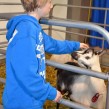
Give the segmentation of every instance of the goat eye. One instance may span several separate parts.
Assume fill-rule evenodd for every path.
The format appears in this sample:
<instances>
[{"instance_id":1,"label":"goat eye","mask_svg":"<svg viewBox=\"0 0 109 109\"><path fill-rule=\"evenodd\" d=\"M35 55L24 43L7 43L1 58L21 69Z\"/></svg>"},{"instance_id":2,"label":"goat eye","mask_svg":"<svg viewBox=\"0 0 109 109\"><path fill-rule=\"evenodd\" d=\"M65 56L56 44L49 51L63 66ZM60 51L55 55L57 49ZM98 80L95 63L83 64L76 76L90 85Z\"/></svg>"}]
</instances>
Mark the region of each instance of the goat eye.
<instances>
[{"instance_id":1,"label":"goat eye","mask_svg":"<svg viewBox=\"0 0 109 109\"><path fill-rule=\"evenodd\" d=\"M88 59L87 60L91 58L88 56L84 58Z\"/></svg>"}]
</instances>

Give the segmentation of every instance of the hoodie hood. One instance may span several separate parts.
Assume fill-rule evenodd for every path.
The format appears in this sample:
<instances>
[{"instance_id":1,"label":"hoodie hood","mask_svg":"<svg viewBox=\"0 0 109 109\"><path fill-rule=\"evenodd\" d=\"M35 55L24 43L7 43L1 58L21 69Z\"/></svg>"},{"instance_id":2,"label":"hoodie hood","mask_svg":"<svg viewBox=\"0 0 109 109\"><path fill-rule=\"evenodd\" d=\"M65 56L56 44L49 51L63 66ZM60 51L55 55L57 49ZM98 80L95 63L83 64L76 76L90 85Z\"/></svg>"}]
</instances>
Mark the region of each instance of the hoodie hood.
<instances>
[{"instance_id":1,"label":"hoodie hood","mask_svg":"<svg viewBox=\"0 0 109 109\"><path fill-rule=\"evenodd\" d=\"M7 24L7 28L6 26L8 33L7 31L6 38L8 41L11 39L15 29L18 24L22 21L28 21L33 22L38 28L42 28L41 27L39 24L37 19L31 16L25 14L23 15L16 16L12 18L11 18Z\"/></svg>"}]
</instances>

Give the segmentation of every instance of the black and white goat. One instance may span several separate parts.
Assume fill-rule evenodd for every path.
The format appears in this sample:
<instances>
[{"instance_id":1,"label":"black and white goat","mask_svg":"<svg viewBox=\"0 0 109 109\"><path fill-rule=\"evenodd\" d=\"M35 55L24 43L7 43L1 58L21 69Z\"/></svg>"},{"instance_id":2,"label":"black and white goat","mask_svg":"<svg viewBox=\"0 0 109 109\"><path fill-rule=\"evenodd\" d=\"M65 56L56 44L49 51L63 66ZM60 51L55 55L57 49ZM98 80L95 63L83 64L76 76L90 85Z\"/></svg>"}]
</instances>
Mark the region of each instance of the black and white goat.
<instances>
[{"instance_id":1,"label":"black and white goat","mask_svg":"<svg viewBox=\"0 0 109 109\"><path fill-rule=\"evenodd\" d=\"M106 86L104 82L104 80L97 78L85 75L77 74L75 71L74 73L72 72L60 69L57 69L57 88L60 92L64 93L68 92L68 97L69 95L70 99L81 104L98 109L105 109L106 99ZM101 69L99 59L101 57L99 57L102 52L94 51L94 49L90 48L85 50L75 52L72 54L73 58L77 60L77 62L67 62L66 64L77 66L90 69L91 70L101 72Z\"/></svg>"}]
</instances>

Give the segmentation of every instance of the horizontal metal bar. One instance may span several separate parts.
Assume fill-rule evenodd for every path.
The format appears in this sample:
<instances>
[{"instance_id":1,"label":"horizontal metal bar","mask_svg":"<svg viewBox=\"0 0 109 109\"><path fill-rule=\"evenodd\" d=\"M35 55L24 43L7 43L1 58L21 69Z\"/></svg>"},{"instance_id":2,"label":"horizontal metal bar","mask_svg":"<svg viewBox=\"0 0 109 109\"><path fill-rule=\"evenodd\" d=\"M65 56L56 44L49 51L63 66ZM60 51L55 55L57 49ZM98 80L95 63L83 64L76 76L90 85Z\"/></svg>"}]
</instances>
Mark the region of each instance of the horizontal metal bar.
<instances>
[{"instance_id":1,"label":"horizontal metal bar","mask_svg":"<svg viewBox=\"0 0 109 109\"><path fill-rule=\"evenodd\" d=\"M53 19L56 19L68 21L76 22L80 21L78 22L90 22L88 21L86 21L75 20L63 18L52 16L54 15L50 16L52 15L49 16ZM91 20L90 23L91 23L104 27L108 26L109 28L109 24L104 24L95 22L91 22Z\"/></svg>"},{"instance_id":2,"label":"horizontal metal bar","mask_svg":"<svg viewBox=\"0 0 109 109\"><path fill-rule=\"evenodd\" d=\"M6 31L7 29L6 28L2 28L1 30L0 28L0 31Z\"/></svg>"},{"instance_id":3,"label":"horizontal metal bar","mask_svg":"<svg viewBox=\"0 0 109 109\"><path fill-rule=\"evenodd\" d=\"M72 28L76 28L87 29L95 31L101 34L102 36L103 34L103 36L108 42L109 44L109 32L103 28L99 26L92 23L83 22L85 23L81 22L72 22L68 21L58 20L54 19L56 20L52 19L41 19L40 22L42 24L50 25L59 26Z\"/></svg>"},{"instance_id":4,"label":"horizontal metal bar","mask_svg":"<svg viewBox=\"0 0 109 109\"><path fill-rule=\"evenodd\" d=\"M53 8L57 6L62 6L67 7L76 8L89 9L101 10L105 10L103 11L108 10L109 10L109 8L96 7L88 6L81 6L73 5L61 4L55 4L54 3Z\"/></svg>"},{"instance_id":5,"label":"horizontal metal bar","mask_svg":"<svg viewBox=\"0 0 109 109\"><path fill-rule=\"evenodd\" d=\"M2 49L0 49L0 54L6 55L6 50Z\"/></svg>"},{"instance_id":6,"label":"horizontal metal bar","mask_svg":"<svg viewBox=\"0 0 109 109\"><path fill-rule=\"evenodd\" d=\"M0 55L0 60L5 59L7 57L4 55Z\"/></svg>"},{"instance_id":7,"label":"horizontal metal bar","mask_svg":"<svg viewBox=\"0 0 109 109\"><path fill-rule=\"evenodd\" d=\"M3 107L4 106L0 105L0 109L3 109Z\"/></svg>"},{"instance_id":8,"label":"horizontal metal bar","mask_svg":"<svg viewBox=\"0 0 109 109\"><path fill-rule=\"evenodd\" d=\"M47 60L46 59L46 64L57 68L63 69L69 71L73 72L71 73L75 72L81 74L95 77L107 80L108 78L107 74L105 74L103 73L90 70L78 67L66 64L61 64L53 61Z\"/></svg>"},{"instance_id":9,"label":"horizontal metal bar","mask_svg":"<svg viewBox=\"0 0 109 109\"><path fill-rule=\"evenodd\" d=\"M10 3L6 2L0 2L0 5L21 5L21 3L12 3L8 2Z\"/></svg>"},{"instance_id":10,"label":"horizontal metal bar","mask_svg":"<svg viewBox=\"0 0 109 109\"><path fill-rule=\"evenodd\" d=\"M75 32L72 32L59 29L52 28L52 30L60 32L69 33L70 34L79 35L85 37L89 37L102 40L105 38L94 36L88 35Z\"/></svg>"},{"instance_id":11,"label":"horizontal metal bar","mask_svg":"<svg viewBox=\"0 0 109 109\"><path fill-rule=\"evenodd\" d=\"M0 33L0 38L2 35L6 35L6 32L2 33Z\"/></svg>"},{"instance_id":12,"label":"horizontal metal bar","mask_svg":"<svg viewBox=\"0 0 109 109\"><path fill-rule=\"evenodd\" d=\"M4 42L0 42L0 44L7 44L9 42L5 41Z\"/></svg>"},{"instance_id":13,"label":"horizontal metal bar","mask_svg":"<svg viewBox=\"0 0 109 109\"><path fill-rule=\"evenodd\" d=\"M76 109L93 109L82 105L68 100L62 99L58 102L61 104L63 104L69 107Z\"/></svg>"},{"instance_id":14,"label":"horizontal metal bar","mask_svg":"<svg viewBox=\"0 0 109 109\"><path fill-rule=\"evenodd\" d=\"M12 17L16 15L23 14L23 12L17 12L15 13L0 13L0 19L7 19L8 20Z\"/></svg>"},{"instance_id":15,"label":"horizontal metal bar","mask_svg":"<svg viewBox=\"0 0 109 109\"><path fill-rule=\"evenodd\" d=\"M7 21L7 19L0 19L0 21Z\"/></svg>"},{"instance_id":16,"label":"horizontal metal bar","mask_svg":"<svg viewBox=\"0 0 109 109\"><path fill-rule=\"evenodd\" d=\"M108 31L107 31L103 28L99 26L92 23L86 22L74 22L68 21L58 20L54 19L56 20L50 19L41 19L40 22L42 24L53 25L58 26L69 27L76 28L87 29L91 30L96 31L105 37L109 44L109 36L108 38L109 34ZM3 19L9 19L13 16L19 14L24 14L21 12L17 12L19 13L0 13L0 18Z\"/></svg>"},{"instance_id":17,"label":"horizontal metal bar","mask_svg":"<svg viewBox=\"0 0 109 109\"><path fill-rule=\"evenodd\" d=\"M0 82L4 84L6 83L6 79L2 78L0 78Z\"/></svg>"},{"instance_id":18,"label":"horizontal metal bar","mask_svg":"<svg viewBox=\"0 0 109 109\"><path fill-rule=\"evenodd\" d=\"M6 48L7 46L7 44L3 44L5 45L0 45L0 50L2 48Z\"/></svg>"}]
</instances>

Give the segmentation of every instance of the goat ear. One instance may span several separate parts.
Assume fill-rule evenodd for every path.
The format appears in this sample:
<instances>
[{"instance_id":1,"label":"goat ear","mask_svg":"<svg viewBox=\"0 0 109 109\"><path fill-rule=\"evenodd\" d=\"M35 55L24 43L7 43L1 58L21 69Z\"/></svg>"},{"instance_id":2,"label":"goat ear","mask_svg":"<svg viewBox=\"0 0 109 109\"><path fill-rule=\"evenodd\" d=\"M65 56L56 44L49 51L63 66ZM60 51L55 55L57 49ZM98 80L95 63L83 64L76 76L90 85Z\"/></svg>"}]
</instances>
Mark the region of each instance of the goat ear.
<instances>
[{"instance_id":1,"label":"goat ear","mask_svg":"<svg viewBox=\"0 0 109 109\"><path fill-rule=\"evenodd\" d=\"M71 55L72 58L76 60L78 60L78 56L77 52L73 52Z\"/></svg>"},{"instance_id":2,"label":"goat ear","mask_svg":"<svg viewBox=\"0 0 109 109\"><path fill-rule=\"evenodd\" d=\"M95 54L100 56L104 54L106 51L102 49L103 50L98 51L95 51Z\"/></svg>"}]
</instances>

